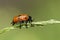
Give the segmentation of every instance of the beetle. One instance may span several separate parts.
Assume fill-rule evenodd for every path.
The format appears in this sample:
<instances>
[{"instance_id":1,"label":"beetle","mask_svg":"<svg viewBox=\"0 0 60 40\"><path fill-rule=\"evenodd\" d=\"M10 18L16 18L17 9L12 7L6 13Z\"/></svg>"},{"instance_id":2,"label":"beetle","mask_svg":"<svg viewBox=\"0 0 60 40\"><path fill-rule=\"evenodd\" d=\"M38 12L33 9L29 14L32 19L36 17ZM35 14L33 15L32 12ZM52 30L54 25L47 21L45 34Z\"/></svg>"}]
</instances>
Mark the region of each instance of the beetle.
<instances>
[{"instance_id":1,"label":"beetle","mask_svg":"<svg viewBox=\"0 0 60 40\"><path fill-rule=\"evenodd\" d=\"M26 14L21 14L17 16L14 16L12 23L12 25L14 25L19 22L20 24L20 30L22 25L21 24L25 22L25 25L27 29L28 27L27 28L28 23L27 25L28 21L31 25L32 27L32 21L33 21L32 17Z\"/></svg>"}]
</instances>

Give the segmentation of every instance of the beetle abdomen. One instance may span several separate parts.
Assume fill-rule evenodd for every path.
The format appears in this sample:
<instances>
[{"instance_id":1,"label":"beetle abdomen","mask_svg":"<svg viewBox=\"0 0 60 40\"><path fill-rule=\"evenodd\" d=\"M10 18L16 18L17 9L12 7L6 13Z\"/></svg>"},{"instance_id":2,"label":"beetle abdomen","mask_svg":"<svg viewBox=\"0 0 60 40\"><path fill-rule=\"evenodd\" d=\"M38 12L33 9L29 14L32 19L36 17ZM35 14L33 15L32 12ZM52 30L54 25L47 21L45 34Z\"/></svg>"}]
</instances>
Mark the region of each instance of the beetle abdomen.
<instances>
[{"instance_id":1,"label":"beetle abdomen","mask_svg":"<svg viewBox=\"0 0 60 40\"><path fill-rule=\"evenodd\" d=\"M18 22L18 17L16 15L13 19L13 22L16 23Z\"/></svg>"}]
</instances>

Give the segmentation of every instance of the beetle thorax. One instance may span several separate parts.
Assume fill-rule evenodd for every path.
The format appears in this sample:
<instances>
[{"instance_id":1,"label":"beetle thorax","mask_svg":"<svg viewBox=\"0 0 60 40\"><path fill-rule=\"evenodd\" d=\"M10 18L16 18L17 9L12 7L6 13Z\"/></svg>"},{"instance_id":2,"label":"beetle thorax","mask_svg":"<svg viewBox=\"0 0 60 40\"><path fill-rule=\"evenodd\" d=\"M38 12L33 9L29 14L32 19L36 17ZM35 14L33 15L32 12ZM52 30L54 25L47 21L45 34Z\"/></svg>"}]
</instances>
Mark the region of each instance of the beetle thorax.
<instances>
[{"instance_id":1,"label":"beetle thorax","mask_svg":"<svg viewBox=\"0 0 60 40\"><path fill-rule=\"evenodd\" d=\"M19 21L24 21L28 20L28 16L22 16L24 15L18 17Z\"/></svg>"}]
</instances>

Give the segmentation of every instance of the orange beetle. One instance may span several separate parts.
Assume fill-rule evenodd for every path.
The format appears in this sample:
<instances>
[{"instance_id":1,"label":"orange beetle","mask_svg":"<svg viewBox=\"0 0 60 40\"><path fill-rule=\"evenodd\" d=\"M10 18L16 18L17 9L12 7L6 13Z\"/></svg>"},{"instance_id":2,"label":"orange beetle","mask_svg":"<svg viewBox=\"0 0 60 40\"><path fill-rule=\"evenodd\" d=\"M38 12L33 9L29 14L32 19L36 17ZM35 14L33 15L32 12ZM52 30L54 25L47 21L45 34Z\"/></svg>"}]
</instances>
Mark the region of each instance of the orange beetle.
<instances>
[{"instance_id":1,"label":"orange beetle","mask_svg":"<svg viewBox=\"0 0 60 40\"><path fill-rule=\"evenodd\" d=\"M26 28L28 28L27 25L28 21L30 23L33 21L31 16L30 16L26 14L21 14L19 15L14 17L12 22L12 26L13 25L19 22L20 24L20 29L22 25L21 24L25 22L26 24L25 23ZM32 24L31 23L31 25L32 25Z\"/></svg>"}]
</instances>

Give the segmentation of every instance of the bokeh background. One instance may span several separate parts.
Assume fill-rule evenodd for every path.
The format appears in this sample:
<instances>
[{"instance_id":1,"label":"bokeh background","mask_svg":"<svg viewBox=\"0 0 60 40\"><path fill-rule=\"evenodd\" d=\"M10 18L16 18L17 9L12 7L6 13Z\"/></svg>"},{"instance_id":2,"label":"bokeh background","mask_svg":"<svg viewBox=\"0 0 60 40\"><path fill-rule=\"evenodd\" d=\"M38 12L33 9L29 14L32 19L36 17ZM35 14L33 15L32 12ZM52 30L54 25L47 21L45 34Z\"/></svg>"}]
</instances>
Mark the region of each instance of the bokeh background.
<instances>
[{"instance_id":1,"label":"bokeh background","mask_svg":"<svg viewBox=\"0 0 60 40\"><path fill-rule=\"evenodd\" d=\"M11 27L11 24L10 24L14 16L18 15L23 13L31 15L34 19L34 21L40 21L52 19L60 20L60 0L0 0L0 29L2 29L6 27ZM8 32L1 34L0 35L0 40L60 40L60 24L50 24L52 25L48 25L42 26L42 28L39 26L33 27L27 28L29 29L24 28L15 30L12 30Z\"/></svg>"}]
</instances>

